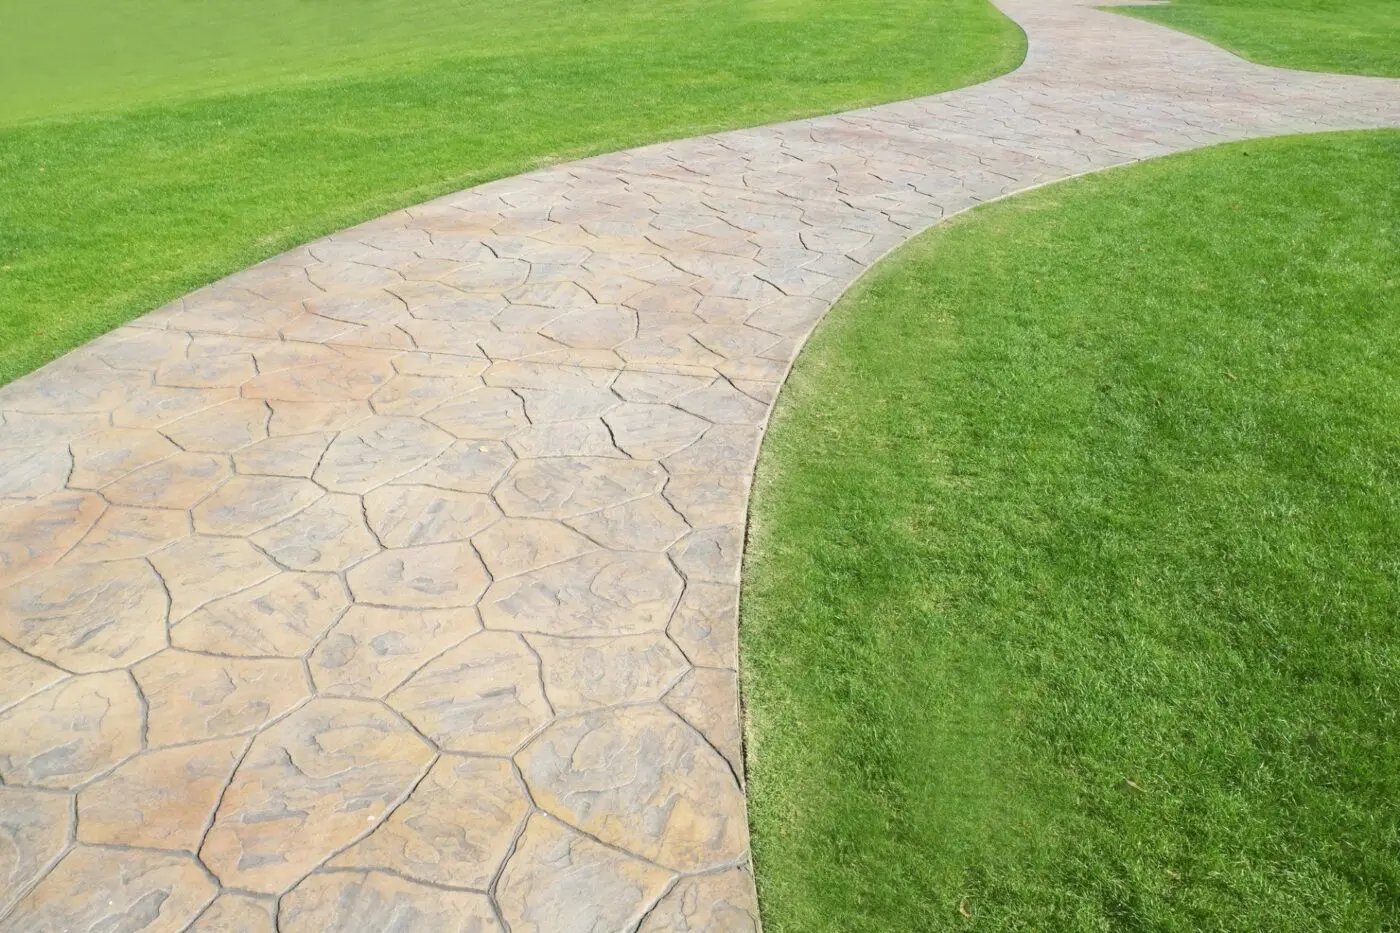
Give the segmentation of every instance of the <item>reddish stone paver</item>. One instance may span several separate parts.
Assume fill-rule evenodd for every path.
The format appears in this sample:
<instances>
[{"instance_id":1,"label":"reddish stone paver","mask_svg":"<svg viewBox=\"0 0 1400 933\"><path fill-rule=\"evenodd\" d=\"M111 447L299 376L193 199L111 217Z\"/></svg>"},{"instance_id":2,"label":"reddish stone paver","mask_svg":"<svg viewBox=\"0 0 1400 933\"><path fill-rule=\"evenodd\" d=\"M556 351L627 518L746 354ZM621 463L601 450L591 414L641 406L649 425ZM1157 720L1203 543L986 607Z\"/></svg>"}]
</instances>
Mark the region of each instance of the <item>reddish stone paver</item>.
<instances>
[{"instance_id":1,"label":"reddish stone paver","mask_svg":"<svg viewBox=\"0 0 1400 933\"><path fill-rule=\"evenodd\" d=\"M966 90L841 115L658 145L529 173L398 212L270 260L143 317L0 391L0 930L287 931L754 931L735 669L738 584L749 483L767 415L795 353L831 302L881 254L952 213L1043 182L1211 143L1277 133L1400 125L1400 82L1291 72L1250 65L1193 38L1061 0L999 0L1030 36L1029 58L1015 74Z\"/></svg>"}]
</instances>

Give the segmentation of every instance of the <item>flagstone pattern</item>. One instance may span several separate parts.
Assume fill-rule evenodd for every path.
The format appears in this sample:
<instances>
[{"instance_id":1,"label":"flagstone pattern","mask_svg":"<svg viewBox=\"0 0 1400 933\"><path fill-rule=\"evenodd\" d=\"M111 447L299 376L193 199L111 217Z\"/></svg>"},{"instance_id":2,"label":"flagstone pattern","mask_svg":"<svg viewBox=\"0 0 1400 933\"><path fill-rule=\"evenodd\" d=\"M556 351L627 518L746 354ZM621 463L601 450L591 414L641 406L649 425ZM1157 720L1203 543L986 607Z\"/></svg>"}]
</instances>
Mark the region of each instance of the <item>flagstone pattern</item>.
<instances>
[{"instance_id":1,"label":"flagstone pattern","mask_svg":"<svg viewBox=\"0 0 1400 933\"><path fill-rule=\"evenodd\" d=\"M1014 75L952 93L835 116L658 145L537 171L403 210L264 262L113 331L0 392L0 931L453 931L529 933L756 931L757 913L749 865L736 668L737 599L747 494L766 418L795 353L834 299L885 252L954 212L1040 183L1210 143L1270 134L1400 125L1398 82L1291 72L1251 65L1193 38L1062 0L998 0L1030 37L1027 61Z\"/></svg>"}]
</instances>

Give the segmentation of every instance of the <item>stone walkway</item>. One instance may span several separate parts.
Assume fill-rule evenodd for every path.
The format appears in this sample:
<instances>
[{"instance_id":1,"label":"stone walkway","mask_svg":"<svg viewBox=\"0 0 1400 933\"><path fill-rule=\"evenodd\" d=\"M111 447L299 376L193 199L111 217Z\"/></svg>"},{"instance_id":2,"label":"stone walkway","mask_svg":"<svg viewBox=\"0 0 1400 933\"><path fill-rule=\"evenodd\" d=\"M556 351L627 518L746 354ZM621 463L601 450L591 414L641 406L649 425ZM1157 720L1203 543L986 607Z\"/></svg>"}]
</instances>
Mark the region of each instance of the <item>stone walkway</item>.
<instances>
[{"instance_id":1,"label":"stone walkway","mask_svg":"<svg viewBox=\"0 0 1400 933\"><path fill-rule=\"evenodd\" d=\"M736 605L748 486L768 411L794 355L831 302L880 255L948 214L1042 182L1211 143L1267 134L1400 124L1400 82L1291 73L1247 64L1193 38L1061 0L1000 0L1031 38L1029 58L1016 74L967 90L853 113L654 146L496 182L379 219L252 268L125 326L0 392L0 931L343 931L569 933L754 930L736 683Z\"/></svg>"}]
</instances>

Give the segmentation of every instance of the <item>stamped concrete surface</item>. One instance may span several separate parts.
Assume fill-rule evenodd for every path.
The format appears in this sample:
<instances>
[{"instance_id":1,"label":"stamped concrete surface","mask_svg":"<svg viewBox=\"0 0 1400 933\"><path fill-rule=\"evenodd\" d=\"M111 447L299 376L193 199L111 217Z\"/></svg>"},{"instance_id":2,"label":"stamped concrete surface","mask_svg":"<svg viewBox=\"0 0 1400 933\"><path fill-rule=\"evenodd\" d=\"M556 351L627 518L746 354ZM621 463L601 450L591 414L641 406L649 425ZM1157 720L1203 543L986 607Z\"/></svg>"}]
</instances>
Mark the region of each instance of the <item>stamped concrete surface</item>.
<instances>
[{"instance_id":1,"label":"stamped concrete surface","mask_svg":"<svg viewBox=\"0 0 1400 933\"><path fill-rule=\"evenodd\" d=\"M746 500L765 419L794 354L832 301L881 254L953 212L1045 181L1211 143L1267 134L1400 124L1400 82L1298 73L1254 66L1180 33L1058 0L1000 0L1030 38L1029 58L1016 74L967 90L830 117L647 147L496 182L381 218L241 272L99 339L0 392L0 932L123 931L589 933L754 930L736 684L736 611Z\"/></svg>"}]
</instances>

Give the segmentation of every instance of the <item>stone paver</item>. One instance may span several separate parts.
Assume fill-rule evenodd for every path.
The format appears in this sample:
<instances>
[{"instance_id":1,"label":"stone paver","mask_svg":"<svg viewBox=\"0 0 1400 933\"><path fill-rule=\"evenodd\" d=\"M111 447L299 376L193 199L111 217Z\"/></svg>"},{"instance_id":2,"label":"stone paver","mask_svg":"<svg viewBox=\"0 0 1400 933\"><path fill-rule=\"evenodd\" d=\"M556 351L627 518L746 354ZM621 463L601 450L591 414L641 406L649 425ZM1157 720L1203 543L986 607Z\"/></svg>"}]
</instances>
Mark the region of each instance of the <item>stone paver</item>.
<instances>
[{"instance_id":1,"label":"stone paver","mask_svg":"<svg viewBox=\"0 0 1400 933\"><path fill-rule=\"evenodd\" d=\"M1029 57L1016 73L969 89L845 114L646 147L494 182L381 218L262 263L117 329L0 392L0 933L103 929L581 933L757 930L744 804L736 666L738 582L749 484L767 416L793 357L832 301L885 252L954 212L1043 182L1216 142L1281 133L1400 125L1400 82L1291 72L1248 64L1196 39L1063 0L997 0L1029 35Z\"/></svg>"}]
</instances>

